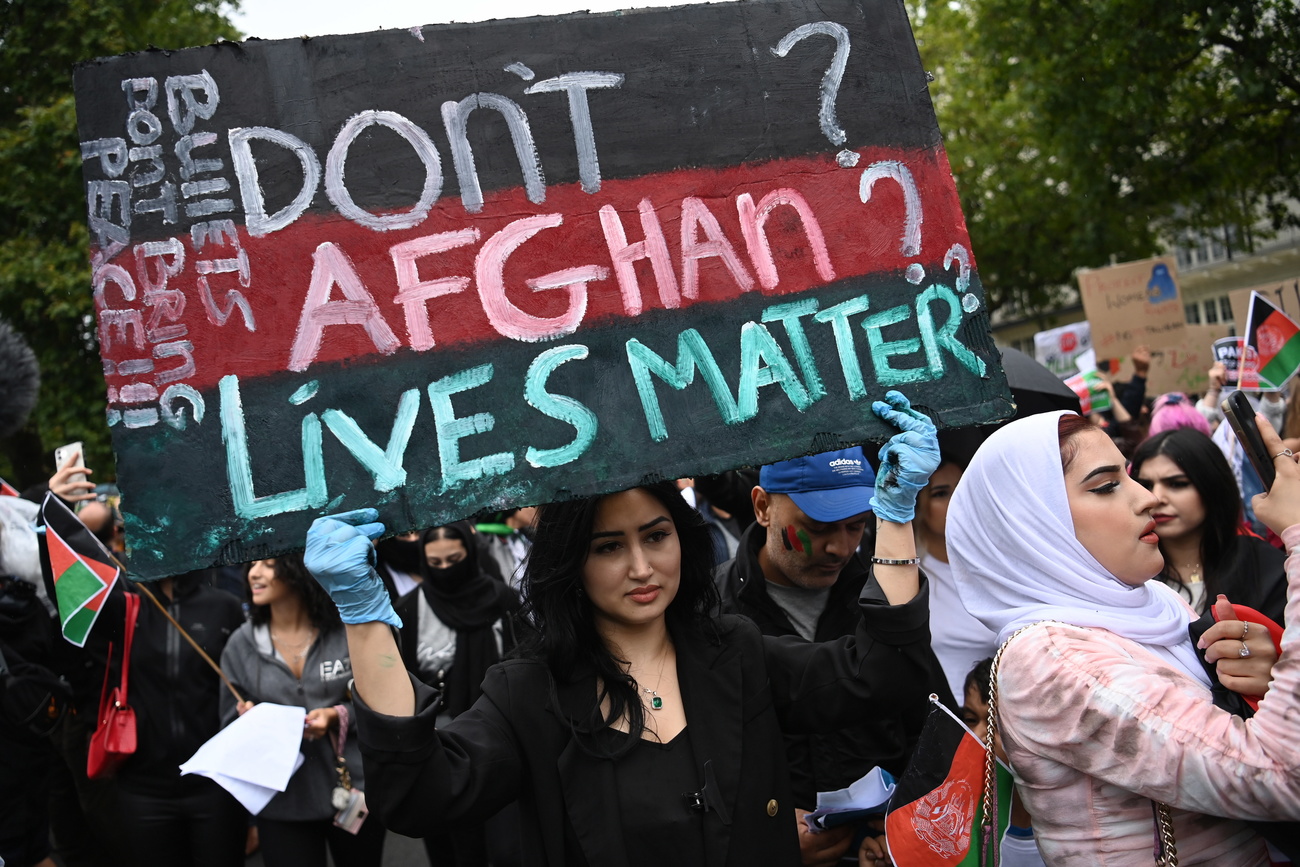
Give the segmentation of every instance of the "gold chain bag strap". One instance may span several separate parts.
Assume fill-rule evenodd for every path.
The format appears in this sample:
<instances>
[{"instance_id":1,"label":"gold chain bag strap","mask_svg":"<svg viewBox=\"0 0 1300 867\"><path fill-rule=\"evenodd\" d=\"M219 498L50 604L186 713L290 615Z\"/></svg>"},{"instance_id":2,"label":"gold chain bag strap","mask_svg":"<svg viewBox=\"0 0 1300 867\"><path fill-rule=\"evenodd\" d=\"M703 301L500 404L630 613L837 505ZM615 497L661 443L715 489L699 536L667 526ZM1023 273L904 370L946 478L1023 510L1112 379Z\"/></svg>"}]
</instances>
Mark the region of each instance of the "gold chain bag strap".
<instances>
[{"instance_id":1,"label":"gold chain bag strap","mask_svg":"<svg viewBox=\"0 0 1300 867\"><path fill-rule=\"evenodd\" d=\"M1050 621L1040 621L1017 630L1000 647L994 657L990 672L988 711L985 740L986 753L983 792L983 819L980 844L980 864L997 867L1000 854L996 831L998 825L996 787L996 760L994 750L998 724L997 710L998 688L998 675L1001 659L1008 645L1018 636L1029 629ZM1157 867L1177 867L1178 859L1171 808L1166 803L1153 801L1156 829L1155 855Z\"/></svg>"}]
</instances>

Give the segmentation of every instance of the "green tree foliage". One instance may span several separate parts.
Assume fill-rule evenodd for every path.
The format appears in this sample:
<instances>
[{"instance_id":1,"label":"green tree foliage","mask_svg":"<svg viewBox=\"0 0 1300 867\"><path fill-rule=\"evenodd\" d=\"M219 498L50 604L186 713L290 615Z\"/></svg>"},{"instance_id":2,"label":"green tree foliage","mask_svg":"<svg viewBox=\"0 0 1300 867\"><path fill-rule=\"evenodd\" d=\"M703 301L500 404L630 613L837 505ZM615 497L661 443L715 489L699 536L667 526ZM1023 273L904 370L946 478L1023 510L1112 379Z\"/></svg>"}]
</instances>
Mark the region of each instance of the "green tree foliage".
<instances>
[{"instance_id":1,"label":"green tree foliage","mask_svg":"<svg viewBox=\"0 0 1300 867\"><path fill-rule=\"evenodd\" d=\"M923 59L937 77L932 89L990 305L1025 312L1051 307L1076 268L1099 266L1158 253L1159 239L1212 235L1236 250L1248 250L1261 239L1252 228L1262 222L1272 231L1300 222L1291 204L1300 199L1300 6L1293 0L1261 0L1228 4L1173 0L956 0L910 4Z\"/></svg>"},{"instance_id":2,"label":"green tree foliage","mask_svg":"<svg viewBox=\"0 0 1300 867\"><path fill-rule=\"evenodd\" d=\"M54 446L77 439L86 442L87 457L101 481L112 475L112 461L105 418L105 385L98 357L90 278L87 224L72 87L72 71L76 62L153 47L178 48L240 37L223 12L238 4L207 0L0 0L0 193L0 316L24 336L42 364L41 400L24 430L0 443L0 475L21 487L49 477Z\"/></svg>"}]
</instances>

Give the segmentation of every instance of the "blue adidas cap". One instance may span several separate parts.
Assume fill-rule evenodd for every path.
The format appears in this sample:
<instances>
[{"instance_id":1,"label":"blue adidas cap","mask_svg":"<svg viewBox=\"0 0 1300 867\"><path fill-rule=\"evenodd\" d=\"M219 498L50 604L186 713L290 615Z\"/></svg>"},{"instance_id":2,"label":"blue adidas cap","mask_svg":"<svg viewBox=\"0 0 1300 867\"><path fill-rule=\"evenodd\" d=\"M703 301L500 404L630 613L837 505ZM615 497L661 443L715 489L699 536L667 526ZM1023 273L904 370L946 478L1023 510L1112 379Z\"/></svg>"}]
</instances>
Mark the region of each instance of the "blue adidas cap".
<instances>
[{"instance_id":1,"label":"blue adidas cap","mask_svg":"<svg viewBox=\"0 0 1300 867\"><path fill-rule=\"evenodd\" d=\"M805 514L814 520L825 523L840 521L871 510L870 500L874 493L875 474L860 446L776 463L761 467L758 485L768 492L788 495Z\"/></svg>"}]
</instances>

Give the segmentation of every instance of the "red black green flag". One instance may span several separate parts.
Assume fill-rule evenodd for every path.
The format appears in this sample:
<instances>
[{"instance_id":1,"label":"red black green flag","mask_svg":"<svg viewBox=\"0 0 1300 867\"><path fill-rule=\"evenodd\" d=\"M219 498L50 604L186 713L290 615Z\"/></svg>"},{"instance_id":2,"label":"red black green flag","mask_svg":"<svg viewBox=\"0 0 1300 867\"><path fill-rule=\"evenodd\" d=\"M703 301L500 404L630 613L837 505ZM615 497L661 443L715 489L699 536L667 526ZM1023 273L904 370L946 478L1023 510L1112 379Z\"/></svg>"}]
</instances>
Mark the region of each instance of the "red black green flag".
<instances>
[{"instance_id":1,"label":"red black green flag","mask_svg":"<svg viewBox=\"0 0 1300 867\"><path fill-rule=\"evenodd\" d=\"M886 817L887 846L895 867L951 867L980 864L979 832L983 817L982 800L986 748L956 716L935 700L908 767L899 780ZM997 769L999 844L1009 820L1013 781L1008 771L998 762Z\"/></svg>"},{"instance_id":2,"label":"red black green flag","mask_svg":"<svg viewBox=\"0 0 1300 867\"><path fill-rule=\"evenodd\" d=\"M1300 368L1300 327L1281 310L1256 291L1251 293L1244 343L1254 349L1258 357L1257 365L1248 370L1243 366L1241 373L1241 387L1269 391L1280 389Z\"/></svg>"},{"instance_id":3,"label":"red black green flag","mask_svg":"<svg viewBox=\"0 0 1300 867\"><path fill-rule=\"evenodd\" d=\"M59 498L51 493L46 496L42 509L49 565L64 638L78 647L83 647L104 603L119 575L119 570L112 557L100 542Z\"/></svg>"}]
</instances>

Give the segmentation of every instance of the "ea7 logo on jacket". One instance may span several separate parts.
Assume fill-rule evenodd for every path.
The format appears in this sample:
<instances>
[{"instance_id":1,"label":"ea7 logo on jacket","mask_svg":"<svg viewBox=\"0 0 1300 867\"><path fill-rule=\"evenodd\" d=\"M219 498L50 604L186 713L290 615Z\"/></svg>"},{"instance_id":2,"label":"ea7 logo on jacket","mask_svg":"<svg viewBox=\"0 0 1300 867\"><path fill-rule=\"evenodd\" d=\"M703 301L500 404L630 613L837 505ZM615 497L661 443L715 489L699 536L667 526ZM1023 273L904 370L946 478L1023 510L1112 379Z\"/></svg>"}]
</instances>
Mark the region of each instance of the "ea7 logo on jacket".
<instances>
[{"instance_id":1,"label":"ea7 logo on jacket","mask_svg":"<svg viewBox=\"0 0 1300 867\"><path fill-rule=\"evenodd\" d=\"M350 678L352 673L350 663L350 658L342 658L344 659L328 660L320 662L320 681L330 681L342 678Z\"/></svg>"}]
</instances>

